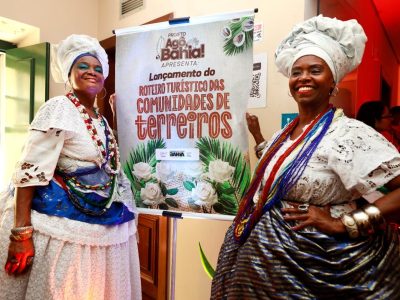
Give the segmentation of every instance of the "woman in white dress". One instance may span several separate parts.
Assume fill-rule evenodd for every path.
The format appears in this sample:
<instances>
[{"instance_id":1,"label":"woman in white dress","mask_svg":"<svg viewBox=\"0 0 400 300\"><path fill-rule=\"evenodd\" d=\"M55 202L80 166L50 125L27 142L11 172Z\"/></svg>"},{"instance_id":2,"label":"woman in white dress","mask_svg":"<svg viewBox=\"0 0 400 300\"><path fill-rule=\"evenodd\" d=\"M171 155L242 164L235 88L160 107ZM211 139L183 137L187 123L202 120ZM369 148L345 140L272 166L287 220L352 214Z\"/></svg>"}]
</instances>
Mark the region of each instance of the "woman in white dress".
<instances>
[{"instance_id":1,"label":"woman in white dress","mask_svg":"<svg viewBox=\"0 0 400 300\"><path fill-rule=\"evenodd\" d=\"M141 299L140 273L136 234L137 215L129 183L120 167L118 147L112 131L104 117L100 115L94 106L96 95L102 92L104 81L109 71L107 55L96 39L83 35L71 35L54 48L52 55L52 75L57 82L69 82L72 90L66 95L52 98L43 105L30 125L28 138L24 150L13 177L13 188L0 196L0 263L5 266L0 272L0 299Z\"/></svg>"}]
</instances>

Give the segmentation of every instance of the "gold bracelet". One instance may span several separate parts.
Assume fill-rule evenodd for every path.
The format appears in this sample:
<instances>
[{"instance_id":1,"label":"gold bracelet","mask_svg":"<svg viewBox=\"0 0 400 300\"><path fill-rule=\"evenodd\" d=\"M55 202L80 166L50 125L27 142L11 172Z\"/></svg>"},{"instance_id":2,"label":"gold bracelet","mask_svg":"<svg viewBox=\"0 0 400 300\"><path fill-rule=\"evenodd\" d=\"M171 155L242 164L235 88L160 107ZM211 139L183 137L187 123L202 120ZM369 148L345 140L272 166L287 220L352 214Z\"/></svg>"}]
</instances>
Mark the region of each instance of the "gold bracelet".
<instances>
[{"instance_id":1,"label":"gold bracelet","mask_svg":"<svg viewBox=\"0 0 400 300\"><path fill-rule=\"evenodd\" d=\"M362 206L363 211L368 215L370 223L371 223L375 231L377 230L381 230L385 222L385 221L379 209L374 205L369 204L363 207Z\"/></svg>"},{"instance_id":2,"label":"gold bracelet","mask_svg":"<svg viewBox=\"0 0 400 300\"><path fill-rule=\"evenodd\" d=\"M354 219L351 215L347 214L343 214L341 217L341 220L345 227L347 231L350 238L355 238L359 237L359 231L356 223Z\"/></svg>"},{"instance_id":3,"label":"gold bracelet","mask_svg":"<svg viewBox=\"0 0 400 300\"><path fill-rule=\"evenodd\" d=\"M33 233L29 233L31 234L23 234L17 235L11 234L9 237L10 241L19 242L27 240L32 238Z\"/></svg>"},{"instance_id":4,"label":"gold bracelet","mask_svg":"<svg viewBox=\"0 0 400 300\"><path fill-rule=\"evenodd\" d=\"M16 227L11 229L11 233L14 235L24 234L28 233L32 233L34 229L33 226L26 226L22 227Z\"/></svg>"},{"instance_id":5,"label":"gold bracelet","mask_svg":"<svg viewBox=\"0 0 400 300\"><path fill-rule=\"evenodd\" d=\"M374 230L370 222L369 217L363 210L359 209L356 210L351 212L351 215L356 223L361 236L368 236L373 234Z\"/></svg>"}]
</instances>

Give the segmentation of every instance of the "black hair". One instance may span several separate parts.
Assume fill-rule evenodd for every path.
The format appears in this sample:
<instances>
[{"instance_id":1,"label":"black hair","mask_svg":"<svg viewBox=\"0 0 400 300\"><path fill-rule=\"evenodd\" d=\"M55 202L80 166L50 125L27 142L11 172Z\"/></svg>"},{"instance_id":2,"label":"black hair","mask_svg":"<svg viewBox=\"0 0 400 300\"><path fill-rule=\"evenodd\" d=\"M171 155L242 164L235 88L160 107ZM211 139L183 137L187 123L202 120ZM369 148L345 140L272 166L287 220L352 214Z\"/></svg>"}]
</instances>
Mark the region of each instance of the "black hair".
<instances>
[{"instance_id":1,"label":"black hair","mask_svg":"<svg viewBox=\"0 0 400 300\"><path fill-rule=\"evenodd\" d=\"M385 108L385 104L381 101L370 101L363 103L360 107L357 114L356 119L359 120L375 129L375 122L381 119Z\"/></svg>"},{"instance_id":2,"label":"black hair","mask_svg":"<svg viewBox=\"0 0 400 300\"><path fill-rule=\"evenodd\" d=\"M395 106L391 108L390 109L390 113L394 115L397 114L399 114L400 112L400 106Z\"/></svg>"}]
</instances>

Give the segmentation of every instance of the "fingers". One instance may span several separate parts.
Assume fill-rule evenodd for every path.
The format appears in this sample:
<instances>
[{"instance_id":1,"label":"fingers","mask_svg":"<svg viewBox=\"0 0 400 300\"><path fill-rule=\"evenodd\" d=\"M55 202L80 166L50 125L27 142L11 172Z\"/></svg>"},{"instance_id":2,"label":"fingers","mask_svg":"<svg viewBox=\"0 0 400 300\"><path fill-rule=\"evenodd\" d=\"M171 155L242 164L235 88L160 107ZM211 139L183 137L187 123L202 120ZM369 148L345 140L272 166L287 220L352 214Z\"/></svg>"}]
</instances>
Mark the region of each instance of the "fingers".
<instances>
[{"instance_id":1,"label":"fingers","mask_svg":"<svg viewBox=\"0 0 400 300\"><path fill-rule=\"evenodd\" d=\"M11 274L13 274L19 267L20 263L18 259L14 257L10 259L7 259L6 266L5 264L5 269L6 273Z\"/></svg>"},{"instance_id":2,"label":"fingers","mask_svg":"<svg viewBox=\"0 0 400 300\"><path fill-rule=\"evenodd\" d=\"M7 260L5 267L5 269L6 273L10 275L15 274L20 274L28 270L29 268L33 263L33 256L29 256L27 257L22 255L22 256L18 258L14 258Z\"/></svg>"},{"instance_id":3,"label":"fingers","mask_svg":"<svg viewBox=\"0 0 400 300\"><path fill-rule=\"evenodd\" d=\"M312 225L312 223L308 221L304 221L306 222L302 222L297 225L292 227L292 230L297 231L305 228L311 225Z\"/></svg>"}]
</instances>

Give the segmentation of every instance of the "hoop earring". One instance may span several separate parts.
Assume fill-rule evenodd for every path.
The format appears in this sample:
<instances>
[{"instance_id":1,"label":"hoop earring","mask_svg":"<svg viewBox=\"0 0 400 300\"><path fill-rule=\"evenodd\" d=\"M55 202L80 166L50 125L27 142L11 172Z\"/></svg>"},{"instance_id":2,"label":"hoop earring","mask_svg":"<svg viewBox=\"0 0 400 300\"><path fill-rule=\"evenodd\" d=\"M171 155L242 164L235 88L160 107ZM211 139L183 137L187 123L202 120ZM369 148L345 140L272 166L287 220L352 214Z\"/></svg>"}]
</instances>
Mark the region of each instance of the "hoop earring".
<instances>
[{"instance_id":1,"label":"hoop earring","mask_svg":"<svg viewBox=\"0 0 400 300\"><path fill-rule=\"evenodd\" d=\"M99 99L102 100L106 97L107 93L107 92L104 86L103 85L102 91L104 91L104 93L103 97L100 97L99 95ZM97 95L96 96L97 98Z\"/></svg>"},{"instance_id":2,"label":"hoop earring","mask_svg":"<svg viewBox=\"0 0 400 300\"><path fill-rule=\"evenodd\" d=\"M287 91L289 97L293 98L293 97L289 90L288 89L288 93Z\"/></svg>"},{"instance_id":3,"label":"hoop earring","mask_svg":"<svg viewBox=\"0 0 400 300\"><path fill-rule=\"evenodd\" d=\"M338 86L335 86L331 91L329 94L330 96L334 97L338 95L339 91L339 90Z\"/></svg>"},{"instance_id":4,"label":"hoop earring","mask_svg":"<svg viewBox=\"0 0 400 300\"><path fill-rule=\"evenodd\" d=\"M69 78L68 78L66 82L64 84L64 90L67 91L71 91L73 89L72 86L72 85Z\"/></svg>"}]
</instances>

